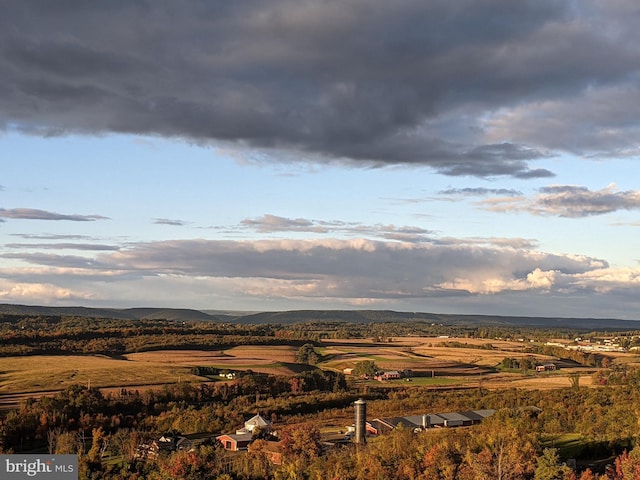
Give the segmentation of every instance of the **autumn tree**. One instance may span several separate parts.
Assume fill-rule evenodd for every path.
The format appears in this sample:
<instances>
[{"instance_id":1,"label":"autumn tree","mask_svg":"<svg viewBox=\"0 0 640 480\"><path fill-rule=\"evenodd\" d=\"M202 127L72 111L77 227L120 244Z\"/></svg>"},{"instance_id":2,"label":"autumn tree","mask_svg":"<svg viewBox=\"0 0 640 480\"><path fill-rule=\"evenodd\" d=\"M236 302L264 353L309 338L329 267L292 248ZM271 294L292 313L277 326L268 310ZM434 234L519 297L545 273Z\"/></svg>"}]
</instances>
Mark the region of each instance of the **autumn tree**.
<instances>
[{"instance_id":1,"label":"autumn tree","mask_svg":"<svg viewBox=\"0 0 640 480\"><path fill-rule=\"evenodd\" d=\"M353 370L353 375L359 376L362 375L373 376L379 369L377 365L371 360L365 360L356 363Z\"/></svg>"},{"instance_id":2,"label":"autumn tree","mask_svg":"<svg viewBox=\"0 0 640 480\"><path fill-rule=\"evenodd\" d=\"M98 428L92 430L92 445L87 455L90 462L99 463L102 455L105 449L107 444L107 440L105 438L105 433L102 428Z\"/></svg>"},{"instance_id":3,"label":"autumn tree","mask_svg":"<svg viewBox=\"0 0 640 480\"><path fill-rule=\"evenodd\" d=\"M635 448L630 452L624 451L621 455L616 458L614 466L615 466L615 480L640 480L640 449Z\"/></svg>"},{"instance_id":4,"label":"autumn tree","mask_svg":"<svg viewBox=\"0 0 640 480\"><path fill-rule=\"evenodd\" d=\"M535 462L537 446L536 439L531 427L530 419L511 410L504 410L495 414L478 427L477 432L473 437L462 468L464 474L463 478L495 480L520 480L530 478L535 470Z\"/></svg>"},{"instance_id":5,"label":"autumn tree","mask_svg":"<svg viewBox=\"0 0 640 480\"><path fill-rule=\"evenodd\" d=\"M77 432L68 432L62 432L56 437L56 441L54 453L57 454L76 454L81 450L81 446Z\"/></svg>"},{"instance_id":6,"label":"autumn tree","mask_svg":"<svg viewBox=\"0 0 640 480\"><path fill-rule=\"evenodd\" d=\"M462 462L461 454L456 448L447 441L431 446L426 452L423 459L423 473L421 478L427 479L456 480L458 477L458 471Z\"/></svg>"},{"instance_id":7,"label":"autumn tree","mask_svg":"<svg viewBox=\"0 0 640 480\"><path fill-rule=\"evenodd\" d=\"M299 457L308 462L318 457L321 451L321 435L319 429L313 425L299 425L281 431L281 444L285 458L292 459L292 457Z\"/></svg>"},{"instance_id":8,"label":"autumn tree","mask_svg":"<svg viewBox=\"0 0 640 480\"><path fill-rule=\"evenodd\" d=\"M560 462L560 458L557 449L553 448L544 448L542 455L537 458L537 464L534 477L534 480L563 480L571 473L571 469Z\"/></svg>"},{"instance_id":9,"label":"autumn tree","mask_svg":"<svg viewBox=\"0 0 640 480\"><path fill-rule=\"evenodd\" d=\"M314 365L318 363L320 357L315 350L314 345L310 343L306 343L300 347L297 353L297 359L298 363L302 363L310 365Z\"/></svg>"}]
</instances>

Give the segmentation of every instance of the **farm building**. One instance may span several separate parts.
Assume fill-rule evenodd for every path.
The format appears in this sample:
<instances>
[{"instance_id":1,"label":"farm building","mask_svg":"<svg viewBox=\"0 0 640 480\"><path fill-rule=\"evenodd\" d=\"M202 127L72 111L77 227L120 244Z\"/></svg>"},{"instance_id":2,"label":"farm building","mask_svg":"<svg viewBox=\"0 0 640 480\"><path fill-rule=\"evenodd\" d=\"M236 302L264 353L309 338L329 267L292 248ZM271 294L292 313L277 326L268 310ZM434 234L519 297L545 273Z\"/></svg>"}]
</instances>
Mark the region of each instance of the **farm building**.
<instances>
[{"instance_id":1,"label":"farm building","mask_svg":"<svg viewBox=\"0 0 640 480\"><path fill-rule=\"evenodd\" d=\"M220 442L224 449L232 451L246 450L251 441L253 436L251 432L246 433L224 434L216 437L216 440Z\"/></svg>"},{"instance_id":2,"label":"farm building","mask_svg":"<svg viewBox=\"0 0 640 480\"><path fill-rule=\"evenodd\" d=\"M188 451L193 449L195 445L194 441L175 432L166 432L158 438L151 441L144 441L138 444L135 451L134 458L142 460L156 459L160 453L171 453L177 451L186 450Z\"/></svg>"},{"instance_id":3,"label":"farm building","mask_svg":"<svg viewBox=\"0 0 640 480\"><path fill-rule=\"evenodd\" d=\"M383 372L378 372L374 378L379 381L385 381L395 379L399 379L403 376L402 375L399 371L387 371Z\"/></svg>"},{"instance_id":4,"label":"farm building","mask_svg":"<svg viewBox=\"0 0 640 480\"><path fill-rule=\"evenodd\" d=\"M375 419L367 423L367 431L371 434L383 434L391 431L401 425L405 428L409 428L415 431L418 431L430 428L438 428L468 426L478 424L488 417L495 413L495 410L486 409L482 410L415 415L380 419Z\"/></svg>"},{"instance_id":5,"label":"farm building","mask_svg":"<svg viewBox=\"0 0 640 480\"><path fill-rule=\"evenodd\" d=\"M544 363L546 364L536 366L536 371L539 372L550 371L554 371L558 368L557 367L554 363Z\"/></svg>"},{"instance_id":6,"label":"farm building","mask_svg":"<svg viewBox=\"0 0 640 480\"><path fill-rule=\"evenodd\" d=\"M257 413L255 416L244 422L243 428L236 431L235 434L224 434L215 438L222 444L225 449L233 451L246 450L253 439L253 434L256 429L260 429L264 431L270 432L272 428L272 423Z\"/></svg>"},{"instance_id":7,"label":"farm building","mask_svg":"<svg viewBox=\"0 0 640 480\"><path fill-rule=\"evenodd\" d=\"M244 422L244 430L252 432L257 428L262 430L271 431L272 423L268 420L261 416L258 414L248 420Z\"/></svg>"}]
</instances>

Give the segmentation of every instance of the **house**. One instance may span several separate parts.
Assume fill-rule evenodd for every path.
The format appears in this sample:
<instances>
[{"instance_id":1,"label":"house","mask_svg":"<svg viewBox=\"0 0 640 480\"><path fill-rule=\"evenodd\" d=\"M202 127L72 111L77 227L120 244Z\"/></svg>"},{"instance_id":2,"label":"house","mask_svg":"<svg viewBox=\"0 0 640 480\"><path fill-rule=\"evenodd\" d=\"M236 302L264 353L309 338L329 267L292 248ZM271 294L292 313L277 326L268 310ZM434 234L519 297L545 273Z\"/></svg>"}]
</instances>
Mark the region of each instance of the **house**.
<instances>
[{"instance_id":1,"label":"house","mask_svg":"<svg viewBox=\"0 0 640 480\"><path fill-rule=\"evenodd\" d=\"M224 449L232 451L247 450L248 446L251 442L253 436L251 432L246 433L224 434L216 437L216 440L220 442Z\"/></svg>"},{"instance_id":2,"label":"house","mask_svg":"<svg viewBox=\"0 0 640 480\"><path fill-rule=\"evenodd\" d=\"M387 371L385 372L378 372L378 373L374 378L379 381L384 381L396 379L400 379L402 376L400 372L398 371Z\"/></svg>"},{"instance_id":3,"label":"house","mask_svg":"<svg viewBox=\"0 0 640 480\"><path fill-rule=\"evenodd\" d=\"M539 372L550 371L554 371L558 368L557 367L554 363L544 363L546 364L538 365L536 367L536 371Z\"/></svg>"},{"instance_id":4,"label":"house","mask_svg":"<svg viewBox=\"0 0 640 480\"><path fill-rule=\"evenodd\" d=\"M159 453L159 447L157 441L151 442L141 442L136 448L134 455L134 459L143 461L152 460L157 458Z\"/></svg>"},{"instance_id":5,"label":"house","mask_svg":"<svg viewBox=\"0 0 640 480\"><path fill-rule=\"evenodd\" d=\"M175 432L169 431L161 435L157 440L153 442L157 447L157 451L173 452L179 450L189 450L193 448L193 441Z\"/></svg>"},{"instance_id":6,"label":"house","mask_svg":"<svg viewBox=\"0 0 640 480\"><path fill-rule=\"evenodd\" d=\"M188 438L184 437L181 436L176 443L176 450L181 451L183 450L190 451L192 450L194 446L194 442Z\"/></svg>"},{"instance_id":7,"label":"house","mask_svg":"<svg viewBox=\"0 0 640 480\"><path fill-rule=\"evenodd\" d=\"M379 434L379 430L378 425L374 424L373 421L371 422L366 422L366 433L370 435L374 435L374 436Z\"/></svg>"},{"instance_id":8,"label":"house","mask_svg":"<svg viewBox=\"0 0 640 480\"><path fill-rule=\"evenodd\" d=\"M158 438L151 441L143 441L137 446L134 454L134 458L145 461L155 459L162 453L170 453L184 450L189 451L194 448L194 441L184 436L180 435L176 432L169 431L163 434Z\"/></svg>"},{"instance_id":9,"label":"house","mask_svg":"<svg viewBox=\"0 0 640 480\"><path fill-rule=\"evenodd\" d=\"M272 423L268 420L258 414L250 419L244 422L244 430L252 432L257 428L266 431L271 431Z\"/></svg>"},{"instance_id":10,"label":"house","mask_svg":"<svg viewBox=\"0 0 640 480\"><path fill-rule=\"evenodd\" d=\"M343 370L343 374L346 375L352 375L353 373L354 368L344 368Z\"/></svg>"}]
</instances>

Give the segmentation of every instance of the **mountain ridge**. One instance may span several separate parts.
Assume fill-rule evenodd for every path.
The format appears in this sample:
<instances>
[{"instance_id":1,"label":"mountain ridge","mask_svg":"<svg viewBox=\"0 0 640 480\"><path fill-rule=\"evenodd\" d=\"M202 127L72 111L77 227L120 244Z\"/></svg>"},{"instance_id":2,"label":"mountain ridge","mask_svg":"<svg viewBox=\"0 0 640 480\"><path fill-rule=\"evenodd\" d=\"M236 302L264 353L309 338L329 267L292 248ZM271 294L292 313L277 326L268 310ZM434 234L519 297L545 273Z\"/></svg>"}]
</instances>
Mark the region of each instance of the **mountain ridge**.
<instances>
[{"instance_id":1,"label":"mountain ridge","mask_svg":"<svg viewBox=\"0 0 640 480\"><path fill-rule=\"evenodd\" d=\"M569 328L583 330L640 330L640 320L625 320L610 318L529 317L523 316L456 314L442 314L423 312L407 312L388 310L299 310L254 312L206 310L179 308L145 307L127 308L98 308L78 306L44 306L9 304L0 304L0 314L23 316L72 316L129 320L203 321L246 324L289 324L311 322L369 323L422 321L446 325L487 326L511 326L549 328Z\"/></svg>"}]
</instances>

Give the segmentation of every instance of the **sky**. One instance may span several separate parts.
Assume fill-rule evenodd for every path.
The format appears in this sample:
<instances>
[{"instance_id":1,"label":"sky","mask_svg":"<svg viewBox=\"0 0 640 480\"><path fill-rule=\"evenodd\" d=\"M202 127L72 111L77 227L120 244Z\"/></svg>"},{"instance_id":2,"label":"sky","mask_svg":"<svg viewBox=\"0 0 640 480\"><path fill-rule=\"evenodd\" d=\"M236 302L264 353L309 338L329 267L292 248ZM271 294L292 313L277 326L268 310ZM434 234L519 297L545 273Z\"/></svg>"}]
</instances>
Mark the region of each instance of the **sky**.
<instances>
[{"instance_id":1,"label":"sky","mask_svg":"<svg viewBox=\"0 0 640 480\"><path fill-rule=\"evenodd\" d=\"M640 319L640 181L637 173L640 150L640 4L634 0L529 1L495 0L393 0L154 1L3 0L0 21L0 303L105 307L163 307L255 311L306 309L383 309L445 313Z\"/></svg>"}]
</instances>

